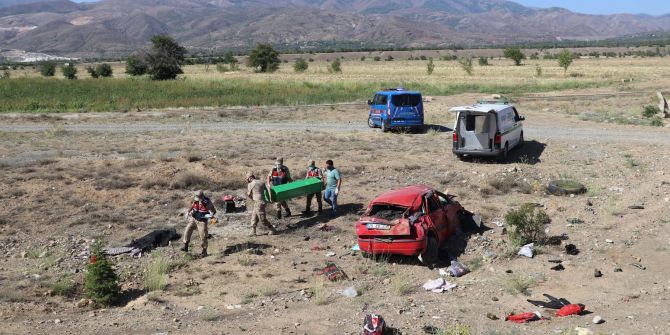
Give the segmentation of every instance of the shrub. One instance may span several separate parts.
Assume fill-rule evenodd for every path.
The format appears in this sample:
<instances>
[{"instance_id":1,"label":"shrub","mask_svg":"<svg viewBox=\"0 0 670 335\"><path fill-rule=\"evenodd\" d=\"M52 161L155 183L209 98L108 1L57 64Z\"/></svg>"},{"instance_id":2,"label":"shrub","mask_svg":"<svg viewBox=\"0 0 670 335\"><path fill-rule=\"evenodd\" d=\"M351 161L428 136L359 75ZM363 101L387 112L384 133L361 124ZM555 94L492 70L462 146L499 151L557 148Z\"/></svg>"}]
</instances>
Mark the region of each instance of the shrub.
<instances>
[{"instance_id":1,"label":"shrub","mask_svg":"<svg viewBox=\"0 0 670 335\"><path fill-rule=\"evenodd\" d=\"M542 77L543 72L542 67L538 64L536 64L535 70L537 78L538 77Z\"/></svg>"},{"instance_id":2,"label":"shrub","mask_svg":"<svg viewBox=\"0 0 670 335\"><path fill-rule=\"evenodd\" d=\"M664 124L662 118L659 116L655 116L651 118L650 123L651 126L661 127L665 125Z\"/></svg>"},{"instance_id":3,"label":"shrub","mask_svg":"<svg viewBox=\"0 0 670 335\"><path fill-rule=\"evenodd\" d=\"M472 330L470 326L458 323L457 323L447 327L445 330L440 333L440 335L470 335L472 334Z\"/></svg>"},{"instance_id":4,"label":"shrub","mask_svg":"<svg viewBox=\"0 0 670 335\"><path fill-rule=\"evenodd\" d=\"M486 57L479 57L478 64L481 66L487 66L489 65L488 60Z\"/></svg>"},{"instance_id":5,"label":"shrub","mask_svg":"<svg viewBox=\"0 0 670 335\"><path fill-rule=\"evenodd\" d=\"M365 61L366 59L366 57L365 56L361 56L360 61Z\"/></svg>"},{"instance_id":6,"label":"shrub","mask_svg":"<svg viewBox=\"0 0 670 335\"><path fill-rule=\"evenodd\" d=\"M229 64L231 66L231 70L232 69L236 68L238 61L234 56L232 52L233 51L229 51L224 55L223 59L223 63L225 64Z\"/></svg>"},{"instance_id":7,"label":"shrub","mask_svg":"<svg viewBox=\"0 0 670 335\"><path fill-rule=\"evenodd\" d=\"M421 60L427 60L427 57L424 55L420 55L419 58Z\"/></svg>"},{"instance_id":8,"label":"shrub","mask_svg":"<svg viewBox=\"0 0 670 335\"><path fill-rule=\"evenodd\" d=\"M11 76L10 72L7 70L3 70L3 71L0 75L0 79L9 79Z\"/></svg>"},{"instance_id":9,"label":"shrub","mask_svg":"<svg viewBox=\"0 0 670 335\"><path fill-rule=\"evenodd\" d=\"M660 113L661 113L661 111L659 107L654 105L647 105L649 106L645 106L642 112L642 115L647 118L650 118L655 116Z\"/></svg>"},{"instance_id":10,"label":"shrub","mask_svg":"<svg viewBox=\"0 0 670 335\"><path fill-rule=\"evenodd\" d=\"M93 78L99 78L99 76L95 69L92 67L87 65L86 70L90 75Z\"/></svg>"},{"instance_id":11,"label":"shrub","mask_svg":"<svg viewBox=\"0 0 670 335\"><path fill-rule=\"evenodd\" d=\"M95 71L99 77L110 77L114 74L112 68L109 64L103 63L98 65L95 69Z\"/></svg>"},{"instance_id":12,"label":"shrub","mask_svg":"<svg viewBox=\"0 0 670 335\"><path fill-rule=\"evenodd\" d=\"M118 283L118 277L113 268L111 262L107 259L101 242L96 242L93 247L91 256L87 268L87 272L85 276L85 283L84 290L87 297L96 302L106 306L110 305L116 301L120 294L120 287Z\"/></svg>"},{"instance_id":13,"label":"shrub","mask_svg":"<svg viewBox=\"0 0 670 335\"><path fill-rule=\"evenodd\" d=\"M386 61L392 61L395 59L390 55L388 55L385 60Z\"/></svg>"},{"instance_id":14,"label":"shrub","mask_svg":"<svg viewBox=\"0 0 670 335\"><path fill-rule=\"evenodd\" d=\"M466 58L468 57L459 59L459 63L462 69L470 76L473 74L473 63L471 58Z\"/></svg>"},{"instance_id":15,"label":"shrub","mask_svg":"<svg viewBox=\"0 0 670 335\"><path fill-rule=\"evenodd\" d=\"M216 67L217 71L223 73L231 71L231 69L224 63L219 63L215 65L217 66Z\"/></svg>"},{"instance_id":16,"label":"shrub","mask_svg":"<svg viewBox=\"0 0 670 335\"><path fill-rule=\"evenodd\" d=\"M70 79L70 80L77 79L76 74L77 74L77 70L75 66L71 63L68 63L68 64L62 67L62 72L65 78Z\"/></svg>"},{"instance_id":17,"label":"shrub","mask_svg":"<svg viewBox=\"0 0 670 335\"><path fill-rule=\"evenodd\" d=\"M381 59L381 57L377 56L376 56L372 59L375 61L380 61Z\"/></svg>"},{"instance_id":18,"label":"shrub","mask_svg":"<svg viewBox=\"0 0 670 335\"><path fill-rule=\"evenodd\" d=\"M166 280L167 274L170 269L170 265L168 261L161 256L159 252L154 252L147 266L144 276L144 284L145 290L150 292L155 291L160 291L164 289L166 285Z\"/></svg>"},{"instance_id":19,"label":"shrub","mask_svg":"<svg viewBox=\"0 0 670 335\"><path fill-rule=\"evenodd\" d=\"M51 290L57 295L70 298L76 296L77 292L77 283L69 278L62 278L57 281L51 285Z\"/></svg>"},{"instance_id":20,"label":"shrub","mask_svg":"<svg viewBox=\"0 0 670 335\"><path fill-rule=\"evenodd\" d=\"M152 50L146 55L147 72L150 76L152 80L168 80L175 79L177 75L183 73L181 66L185 59L186 49L178 44L171 36L165 35L156 35L151 38L152 46Z\"/></svg>"},{"instance_id":21,"label":"shrub","mask_svg":"<svg viewBox=\"0 0 670 335\"><path fill-rule=\"evenodd\" d=\"M279 52L273 49L271 45L267 44L258 44L254 50L250 54L247 62L247 66L254 68L258 72L272 72L276 71L279 67L280 62L279 57Z\"/></svg>"},{"instance_id":22,"label":"shrub","mask_svg":"<svg viewBox=\"0 0 670 335\"><path fill-rule=\"evenodd\" d=\"M137 55L130 55L126 61L126 74L133 76L139 76L143 75L147 73L147 65L145 61L141 57Z\"/></svg>"},{"instance_id":23,"label":"shrub","mask_svg":"<svg viewBox=\"0 0 670 335\"><path fill-rule=\"evenodd\" d=\"M535 204L526 203L516 210L511 210L506 214L505 219L506 223L510 226L511 230L509 234L512 243L519 246L528 243L534 242L541 243L545 235L543 225L547 224L551 221L546 212L540 209L536 208Z\"/></svg>"},{"instance_id":24,"label":"shrub","mask_svg":"<svg viewBox=\"0 0 670 335\"><path fill-rule=\"evenodd\" d=\"M339 60L340 59L335 59L330 65L329 72L336 73L340 73L342 72L341 68L341 64Z\"/></svg>"},{"instance_id":25,"label":"shrub","mask_svg":"<svg viewBox=\"0 0 670 335\"><path fill-rule=\"evenodd\" d=\"M569 66L573 63L575 57L569 50L565 50L559 54L558 57L558 65L564 69L564 73L566 73Z\"/></svg>"},{"instance_id":26,"label":"shrub","mask_svg":"<svg viewBox=\"0 0 670 335\"><path fill-rule=\"evenodd\" d=\"M53 62L47 61L49 62L42 62L39 67L41 75L47 77L51 77L55 75L56 69L56 64Z\"/></svg>"},{"instance_id":27,"label":"shrub","mask_svg":"<svg viewBox=\"0 0 670 335\"><path fill-rule=\"evenodd\" d=\"M297 58L293 66L295 72L303 72L307 70L309 66L307 62L303 59L301 58Z\"/></svg>"},{"instance_id":28,"label":"shrub","mask_svg":"<svg viewBox=\"0 0 670 335\"><path fill-rule=\"evenodd\" d=\"M433 62L433 58L431 57L428 62L427 65L427 74L430 75L433 73L435 66Z\"/></svg>"},{"instance_id":29,"label":"shrub","mask_svg":"<svg viewBox=\"0 0 670 335\"><path fill-rule=\"evenodd\" d=\"M504 57L513 60L516 66L520 66L522 60L526 59L526 57L524 53L519 49L521 48L511 47L513 48L508 48L504 50Z\"/></svg>"}]
</instances>

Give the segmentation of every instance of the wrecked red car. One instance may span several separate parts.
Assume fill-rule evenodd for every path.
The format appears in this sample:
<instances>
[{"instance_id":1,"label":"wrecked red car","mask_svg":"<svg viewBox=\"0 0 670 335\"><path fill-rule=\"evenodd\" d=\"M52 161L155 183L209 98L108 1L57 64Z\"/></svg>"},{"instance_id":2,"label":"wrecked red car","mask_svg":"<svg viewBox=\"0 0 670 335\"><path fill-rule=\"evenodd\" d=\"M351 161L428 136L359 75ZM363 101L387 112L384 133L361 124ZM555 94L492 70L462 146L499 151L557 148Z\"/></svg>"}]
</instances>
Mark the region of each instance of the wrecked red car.
<instances>
[{"instance_id":1,"label":"wrecked red car","mask_svg":"<svg viewBox=\"0 0 670 335\"><path fill-rule=\"evenodd\" d=\"M356 222L356 231L359 246L362 252L369 254L393 254L411 256L420 256L421 261L427 264L435 264L439 259L439 250L445 241L460 228L462 219L473 215L467 211L458 202L454 200L455 196L444 194L424 185L414 185L385 193L372 200L363 216Z\"/></svg>"}]
</instances>

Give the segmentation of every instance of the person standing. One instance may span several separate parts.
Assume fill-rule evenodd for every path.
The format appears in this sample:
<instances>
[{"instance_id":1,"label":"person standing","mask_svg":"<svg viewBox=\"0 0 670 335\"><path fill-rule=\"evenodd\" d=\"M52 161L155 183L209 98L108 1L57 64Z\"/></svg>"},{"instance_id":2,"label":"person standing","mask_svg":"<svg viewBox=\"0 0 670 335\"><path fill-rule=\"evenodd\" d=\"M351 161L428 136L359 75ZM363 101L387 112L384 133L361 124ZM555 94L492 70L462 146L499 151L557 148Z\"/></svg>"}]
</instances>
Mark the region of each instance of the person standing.
<instances>
[{"instance_id":1,"label":"person standing","mask_svg":"<svg viewBox=\"0 0 670 335\"><path fill-rule=\"evenodd\" d=\"M322 192L320 191L315 193L307 195L306 202L306 208L305 213L311 213L311 208L312 198L316 197L318 208L318 213L322 213ZM315 161L311 160L307 168L307 173L305 179L312 178L317 178L323 180L322 170L315 166Z\"/></svg>"},{"instance_id":2,"label":"person standing","mask_svg":"<svg viewBox=\"0 0 670 335\"><path fill-rule=\"evenodd\" d=\"M275 186L282 185L293 181L290 174L288 167L284 166L282 157L277 157L275 164L267 178L268 185ZM277 219L282 219L282 208L284 208L287 217L291 217L291 212L285 200L280 202L276 202L277 214Z\"/></svg>"},{"instance_id":3,"label":"person standing","mask_svg":"<svg viewBox=\"0 0 670 335\"><path fill-rule=\"evenodd\" d=\"M207 251L208 243L208 222L216 213L216 209L210 199L206 197L203 191L200 190L195 192L194 199L187 215L188 222L184 232L184 244L181 250L188 253L189 246L188 248L193 231L197 228L202 250L201 254L203 257L208 255Z\"/></svg>"},{"instance_id":4,"label":"person standing","mask_svg":"<svg viewBox=\"0 0 670 335\"><path fill-rule=\"evenodd\" d=\"M248 186L247 197L254 201L253 212L252 210L251 220L252 232L249 236L256 236L257 230L257 225L259 221L270 230L268 234L271 235L278 233L275 228L267 219L266 214L266 204L263 195L266 188L266 184L256 178L253 172L247 172L246 179Z\"/></svg>"},{"instance_id":5,"label":"person standing","mask_svg":"<svg viewBox=\"0 0 670 335\"><path fill-rule=\"evenodd\" d=\"M326 185L323 197L323 200L331 206L333 215L337 214L337 198L340 191L342 181L341 176L338 169L335 168L332 160L326 160L325 178L325 185Z\"/></svg>"}]
</instances>

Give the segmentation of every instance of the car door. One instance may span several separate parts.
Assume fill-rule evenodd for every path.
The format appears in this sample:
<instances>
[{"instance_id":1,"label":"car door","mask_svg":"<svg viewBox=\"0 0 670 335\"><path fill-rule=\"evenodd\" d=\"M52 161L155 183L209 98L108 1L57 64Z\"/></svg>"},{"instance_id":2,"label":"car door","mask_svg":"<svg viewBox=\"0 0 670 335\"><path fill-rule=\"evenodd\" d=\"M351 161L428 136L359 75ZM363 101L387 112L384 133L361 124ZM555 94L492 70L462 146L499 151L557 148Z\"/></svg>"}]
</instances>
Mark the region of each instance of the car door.
<instances>
[{"instance_id":1,"label":"car door","mask_svg":"<svg viewBox=\"0 0 670 335\"><path fill-rule=\"evenodd\" d=\"M383 119L383 115L387 110L388 96L384 94L376 94L373 101L373 106L371 118L376 124L380 125Z\"/></svg>"},{"instance_id":2,"label":"car door","mask_svg":"<svg viewBox=\"0 0 670 335\"><path fill-rule=\"evenodd\" d=\"M523 128L522 123L523 119L519 116L518 112L515 107L511 107L512 111L512 115L514 123L514 134L513 134L515 141L515 146L519 145L520 141L522 131L523 133Z\"/></svg>"},{"instance_id":3,"label":"car door","mask_svg":"<svg viewBox=\"0 0 670 335\"><path fill-rule=\"evenodd\" d=\"M444 241L445 238L449 236L449 227L446 215L444 208L440 203L438 199L433 192L431 192L424 195L424 206L425 206L427 215L429 216L431 221L432 227L437 234L440 242Z\"/></svg>"},{"instance_id":4,"label":"car door","mask_svg":"<svg viewBox=\"0 0 670 335\"><path fill-rule=\"evenodd\" d=\"M448 228L448 236L454 234L459 227L458 226L459 218L458 218L460 206L453 200L448 196L442 193L437 192L437 196L439 201L441 205L444 210L447 222Z\"/></svg>"}]
</instances>

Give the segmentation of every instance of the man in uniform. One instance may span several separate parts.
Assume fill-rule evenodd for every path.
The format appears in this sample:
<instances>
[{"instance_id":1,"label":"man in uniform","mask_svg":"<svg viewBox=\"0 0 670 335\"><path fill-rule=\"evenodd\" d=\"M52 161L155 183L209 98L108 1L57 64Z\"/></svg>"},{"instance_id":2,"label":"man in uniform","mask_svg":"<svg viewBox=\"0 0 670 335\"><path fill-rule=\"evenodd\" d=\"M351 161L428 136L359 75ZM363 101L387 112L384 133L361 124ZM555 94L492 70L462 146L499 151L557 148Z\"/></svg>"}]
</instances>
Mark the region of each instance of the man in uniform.
<instances>
[{"instance_id":1,"label":"man in uniform","mask_svg":"<svg viewBox=\"0 0 670 335\"><path fill-rule=\"evenodd\" d=\"M338 169L335 168L332 160L327 160L326 163L325 176L326 174L325 183L326 187L324 193L323 198L325 202L332 206L332 212L334 216L337 211L337 198L340 191L342 180Z\"/></svg>"},{"instance_id":2,"label":"man in uniform","mask_svg":"<svg viewBox=\"0 0 670 335\"><path fill-rule=\"evenodd\" d=\"M288 167L284 166L282 157L277 157L275 164L267 178L268 185L275 186L285 184L293 181L290 174ZM277 212L277 219L282 219L282 207L286 212L286 216L289 217L291 216L291 212L285 200L280 202L276 202Z\"/></svg>"},{"instance_id":3,"label":"man in uniform","mask_svg":"<svg viewBox=\"0 0 670 335\"><path fill-rule=\"evenodd\" d=\"M321 190L319 192L307 195L306 202L306 208L305 213L311 213L311 206L312 200L315 196L318 206L318 213L322 213L322 199ZM321 169L315 166L315 161L311 160L307 168L307 173L305 179L310 178L317 178L322 179L322 174Z\"/></svg>"},{"instance_id":4,"label":"man in uniform","mask_svg":"<svg viewBox=\"0 0 670 335\"><path fill-rule=\"evenodd\" d=\"M271 235L276 234L276 230L267 219L265 208L266 204L263 195L264 191L266 188L266 184L254 176L253 172L248 172L246 176L246 180L248 184L247 198L254 200L254 204L251 218L252 232L249 236L256 236L257 225L259 221L265 225L270 230L268 234Z\"/></svg>"},{"instance_id":5,"label":"man in uniform","mask_svg":"<svg viewBox=\"0 0 670 335\"><path fill-rule=\"evenodd\" d=\"M194 200L188 213L187 216L188 223L184 232L184 244L181 250L188 253L188 247L193 231L197 228L199 237L201 241L201 246L202 250L201 254L203 257L209 255L207 254L208 240L208 221L216 214L216 210L213 204L209 198L205 196L203 191L200 190L195 192Z\"/></svg>"}]
</instances>

